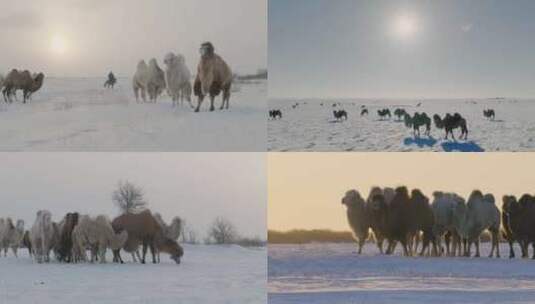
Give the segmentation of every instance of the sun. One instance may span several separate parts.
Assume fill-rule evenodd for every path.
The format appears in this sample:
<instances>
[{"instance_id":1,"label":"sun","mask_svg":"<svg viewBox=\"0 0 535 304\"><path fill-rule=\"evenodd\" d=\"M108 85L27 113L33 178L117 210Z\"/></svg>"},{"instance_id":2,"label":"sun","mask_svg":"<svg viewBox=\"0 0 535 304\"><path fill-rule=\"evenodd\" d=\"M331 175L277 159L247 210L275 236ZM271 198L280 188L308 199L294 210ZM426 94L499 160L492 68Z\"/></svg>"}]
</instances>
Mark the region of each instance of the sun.
<instances>
[{"instance_id":1,"label":"sun","mask_svg":"<svg viewBox=\"0 0 535 304\"><path fill-rule=\"evenodd\" d=\"M68 49L68 43L64 36L63 36L59 34L54 34L56 35L53 35L50 41L50 49L52 53L59 55L63 55L67 53Z\"/></svg>"},{"instance_id":2,"label":"sun","mask_svg":"<svg viewBox=\"0 0 535 304\"><path fill-rule=\"evenodd\" d=\"M397 38L405 40L415 35L418 30L418 26L416 18L409 15L399 15L394 19L393 26L393 32Z\"/></svg>"}]
</instances>

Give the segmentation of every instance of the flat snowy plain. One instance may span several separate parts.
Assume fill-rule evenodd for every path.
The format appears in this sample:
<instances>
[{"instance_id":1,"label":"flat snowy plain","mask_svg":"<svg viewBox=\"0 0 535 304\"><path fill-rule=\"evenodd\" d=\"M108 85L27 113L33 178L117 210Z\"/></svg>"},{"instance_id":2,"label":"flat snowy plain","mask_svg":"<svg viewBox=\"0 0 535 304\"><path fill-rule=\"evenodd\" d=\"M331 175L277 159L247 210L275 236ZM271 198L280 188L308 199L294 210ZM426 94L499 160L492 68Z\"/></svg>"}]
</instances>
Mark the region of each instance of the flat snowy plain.
<instances>
[{"instance_id":1,"label":"flat snowy plain","mask_svg":"<svg viewBox=\"0 0 535 304\"><path fill-rule=\"evenodd\" d=\"M501 244L501 259L487 257L490 250L490 243L482 244L482 258L467 258L401 257L399 246L394 256L379 255L375 244L368 243L362 255L357 255L353 244L268 245L268 298L270 304L305 303L433 303L533 303L535 299L535 261L530 259L508 259L508 244ZM516 247L517 255L520 248Z\"/></svg>"},{"instance_id":2,"label":"flat snowy plain","mask_svg":"<svg viewBox=\"0 0 535 304\"><path fill-rule=\"evenodd\" d=\"M244 248L237 246L227 246L184 245L185 254L180 265L176 265L166 254L161 254L161 264L144 264L132 263L130 256L123 253L124 264L110 263L111 255L109 251L107 264L61 264L54 262L47 264L35 264L28 256L26 249L21 249L19 258L15 258L10 252L7 258L0 256L0 303L7 304L24 303L33 304L112 303L116 304L159 303L165 304L188 303L267 303L266 277L267 269L265 248Z\"/></svg>"},{"instance_id":3,"label":"flat snowy plain","mask_svg":"<svg viewBox=\"0 0 535 304\"><path fill-rule=\"evenodd\" d=\"M165 94L159 98L158 103L136 103L130 79L120 78L114 90L103 89L104 78L47 78L41 90L36 92L29 103L23 105L20 91L18 97L19 101L9 105L0 101L0 150L7 151L178 151L266 151L266 115L267 85L266 81L234 84L229 110L219 111L221 96L215 100L216 112L208 112L209 104L205 99L201 113L196 113L186 104L181 107L173 108L169 97Z\"/></svg>"},{"instance_id":4,"label":"flat snowy plain","mask_svg":"<svg viewBox=\"0 0 535 304\"><path fill-rule=\"evenodd\" d=\"M510 151L535 151L535 100L505 99L410 100L312 100L270 100L268 109L280 109L283 115L282 119L268 121L268 150L273 151L438 151L457 152ZM422 135L426 127L421 127L422 137L415 138L412 131L394 116L390 119L380 120L376 110L388 107L393 114L395 108L402 108L412 115L415 111L426 112L431 119L435 113L443 117L447 113L459 112L467 121L469 131L468 140L444 140L445 130L437 129L432 122L430 137ZM348 114L348 121L336 122L333 116L333 109L345 109ZM496 114L494 122L483 117L483 110L489 108L494 109ZM370 115L361 116L361 106L367 106ZM460 129L455 129L454 133L457 138L460 134ZM341 103L336 108L331 105L336 102ZM294 103L300 103L296 108L291 108Z\"/></svg>"}]
</instances>

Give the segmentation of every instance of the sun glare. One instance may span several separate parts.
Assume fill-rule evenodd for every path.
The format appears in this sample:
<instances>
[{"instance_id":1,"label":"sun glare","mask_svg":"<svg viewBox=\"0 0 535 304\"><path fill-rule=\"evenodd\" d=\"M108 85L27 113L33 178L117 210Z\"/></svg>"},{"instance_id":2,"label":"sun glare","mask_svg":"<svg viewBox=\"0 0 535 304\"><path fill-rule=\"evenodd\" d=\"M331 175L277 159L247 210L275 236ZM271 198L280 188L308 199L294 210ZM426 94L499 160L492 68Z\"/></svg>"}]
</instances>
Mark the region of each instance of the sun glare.
<instances>
[{"instance_id":1,"label":"sun glare","mask_svg":"<svg viewBox=\"0 0 535 304\"><path fill-rule=\"evenodd\" d=\"M417 32L418 28L417 22L415 18L407 15L401 15L397 17L396 17L394 21L393 28L395 35L399 38L405 40L412 37Z\"/></svg>"},{"instance_id":2,"label":"sun glare","mask_svg":"<svg viewBox=\"0 0 535 304\"><path fill-rule=\"evenodd\" d=\"M62 35L56 34L51 38L50 46L50 50L55 54L60 55L64 55L68 50L68 44L64 37Z\"/></svg>"}]
</instances>

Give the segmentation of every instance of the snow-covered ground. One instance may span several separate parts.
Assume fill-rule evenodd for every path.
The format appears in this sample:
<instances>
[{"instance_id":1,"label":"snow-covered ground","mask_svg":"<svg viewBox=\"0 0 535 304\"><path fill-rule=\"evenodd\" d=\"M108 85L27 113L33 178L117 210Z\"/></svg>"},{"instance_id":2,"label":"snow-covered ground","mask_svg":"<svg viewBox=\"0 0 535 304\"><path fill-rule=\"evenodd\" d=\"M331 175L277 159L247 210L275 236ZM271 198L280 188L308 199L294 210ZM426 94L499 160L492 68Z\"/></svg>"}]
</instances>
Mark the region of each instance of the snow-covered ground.
<instances>
[{"instance_id":1,"label":"snow-covered ground","mask_svg":"<svg viewBox=\"0 0 535 304\"><path fill-rule=\"evenodd\" d=\"M270 100L269 109L282 109L283 118L279 120L269 120L268 125L268 150L273 151L465 151L469 152L480 151L535 151L535 100L501 99L460 99L458 100L371 100ZM389 108L392 113L398 107L403 108L412 115L415 111L426 112L431 118L435 114L443 115L458 112L467 120L469 132L467 141L461 140L455 142L450 139L444 141L444 130L437 129L432 122L431 137L423 136L419 139L413 138L412 129L407 128L393 115L392 119L380 120L377 114L378 109ZM333 109L345 109L349 116L347 121L336 122L332 113ZM492 108L496 113L496 120L490 121L483 116L483 109ZM360 116L362 104L369 109L369 116ZM335 108L331 105L339 101L341 105ZM457 137L460 133L460 129L453 131ZM291 106L298 102L299 104L295 109ZM422 126L421 133L426 128Z\"/></svg>"},{"instance_id":2,"label":"snow-covered ground","mask_svg":"<svg viewBox=\"0 0 535 304\"><path fill-rule=\"evenodd\" d=\"M380 256L374 244L367 244L362 256L355 254L355 245L349 244L270 245L268 251L268 277L269 303L397 303L448 303L533 303L535 298L535 261L528 259L508 259L508 244L501 244L502 259L491 259L485 256L490 252L490 244L486 243L482 248L483 258L466 258L462 257L450 258L415 257L409 258L399 256L399 248L396 256Z\"/></svg>"},{"instance_id":3,"label":"snow-covered ground","mask_svg":"<svg viewBox=\"0 0 535 304\"><path fill-rule=\"evenodd\" d=\"M267 88L266 82L244 84L238 83L233 86L237 91L232 93L229 110L223 111L208 112L209 103L205 100L201 113L194 113L187 105L173 109L170 98L166 95L162 96L156 104L144 103L136 103L130 79L120 78L114 90L107 90L102 87L105 79L93 78L47 78L42 89L34 95L29 104L22 105L20 92L19 101L10 105L0 102L0 150L5 151L176 151L266 151L266 125L265 121ZM215 103L218 109L221 101L219 96Z\"/></svg>"},{"instance_id":4,"label":"snow-covered ground","mask_svg":"<svg viewBox=\"0 0 535 304\"><path fill-rule=\"evenodd\" d=\"M17 259L10 254L8 258L0 257L0 303L5 304L25 303L32 304L62 304L111 303L115 304L158 303L230 303L266 303L266 267L266 249L255 248L249 249L236 246L223 247L217 246L184 246L185 253L181 265L176 265L167 255L162 254L160 264L133 264L129 255L122 254L126 264L59 264L55 262L48 264L36 264L28 257L26 249L21 249L21 256ZM108 261L112 258L110 252Z\"/></svg>"}]
</instances>

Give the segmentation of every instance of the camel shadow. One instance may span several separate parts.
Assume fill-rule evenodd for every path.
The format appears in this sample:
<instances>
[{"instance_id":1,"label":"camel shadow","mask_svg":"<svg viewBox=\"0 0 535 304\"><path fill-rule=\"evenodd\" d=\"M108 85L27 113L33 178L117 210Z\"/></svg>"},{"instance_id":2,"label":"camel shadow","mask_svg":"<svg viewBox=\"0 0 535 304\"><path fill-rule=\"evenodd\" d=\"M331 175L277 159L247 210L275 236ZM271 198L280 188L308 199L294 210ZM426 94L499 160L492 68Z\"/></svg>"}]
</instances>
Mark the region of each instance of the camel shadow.
<instances>
[{"instance_id":1,"label":"camel shadow","mask_svg":"<svg viewBox=\"0 0 535 304\"><path fill-rule=\"evenodd\" d=\"M450 141L448 142L443 142L441 145L444 151L447 152L484 152L485 150L480 146L473 141L465 142Z\"/></svg>"},{"instance_id":2,"label":"camel shadow","mask_svg":"<svg viewBox=\"0 0 535 304\"><path fill-rule=\"evenodd\" d=\"M434 146L437 142L437 140L430 136L426 138L418 137L408 137L404 139L404 145L408 146L412 145L416 145L421 148L426 147L430 147Z\"/></svg>"}]
</instances>

